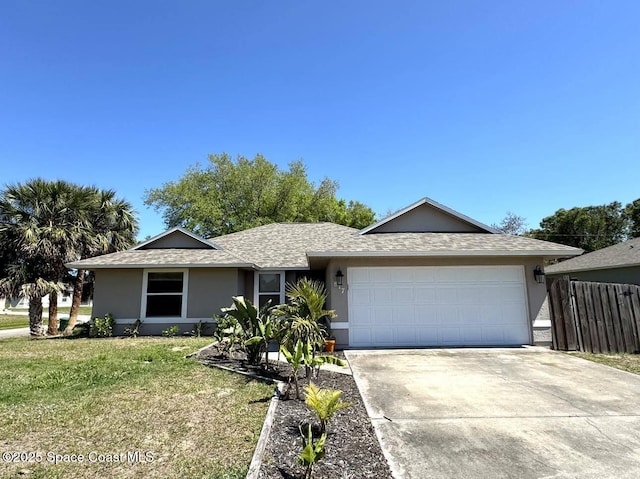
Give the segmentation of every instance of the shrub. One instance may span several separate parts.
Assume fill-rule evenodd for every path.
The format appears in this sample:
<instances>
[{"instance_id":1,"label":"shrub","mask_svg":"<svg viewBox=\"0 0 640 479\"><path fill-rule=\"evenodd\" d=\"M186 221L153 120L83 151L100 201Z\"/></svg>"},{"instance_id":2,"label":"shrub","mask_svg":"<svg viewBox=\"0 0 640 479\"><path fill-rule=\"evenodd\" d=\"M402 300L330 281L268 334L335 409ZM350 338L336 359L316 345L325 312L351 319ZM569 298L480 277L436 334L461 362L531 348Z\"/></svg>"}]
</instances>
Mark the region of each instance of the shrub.
<instances>
[{"instance_id":1,"label":"shrub","mask_svg":"<svg viewBox=\"0 0 640 479\"><path fill-rule=\"evenodd\" d=\"M142 323L143 322L139 319L135 319L137 320L131 325L124 330L124 334L127 336L135 338L139 335L139 329Z\"/></svg>"},{"instance_id":2,"label":"shrub","mask_svg":"<svg viewBox=\"0 0 640 479\"><path fill-rule=\"evenodd\" d=\"M90 323L90 331L89 333L91 337L109 337L113 336L114 317L110 313L106 313L103 318L95 317Z\"/></svg>"},{"instance_id":3,"label":"shrub","mask_svg":"<svg viewBox=\"0 0 640 479\"><path fill-rule=\"evenodd\" d=\"M171 327L167 328L162 331L162 336L167 337L173 337L177 335L179 333L180 329L177 325L172 325Z\"/></svg>"}]
</instances>

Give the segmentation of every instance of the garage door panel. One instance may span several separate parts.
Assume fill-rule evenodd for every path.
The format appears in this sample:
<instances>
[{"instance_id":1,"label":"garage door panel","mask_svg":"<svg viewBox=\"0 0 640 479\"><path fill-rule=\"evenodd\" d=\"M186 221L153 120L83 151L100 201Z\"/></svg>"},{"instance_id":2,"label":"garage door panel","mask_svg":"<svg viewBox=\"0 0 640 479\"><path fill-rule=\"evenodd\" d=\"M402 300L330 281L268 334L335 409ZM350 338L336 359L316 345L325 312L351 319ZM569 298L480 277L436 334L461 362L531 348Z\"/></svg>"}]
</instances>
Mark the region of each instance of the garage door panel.
<instances>
[{"instance_id":1,"label":"garage door panel","mask_svg":"<svg viewBox=\"0 0 640 479\"><path fill-rule=\"evenodd\" d=\"M448 344L453 345L463 344L463 337L461 328L446 327L438 328L438 338L441 344L446 345Z\"/></svg>"},{"instance_id":2,"label":"garage door panel","mask_svg":"<svg viewBox=\"0 0 640 479\"><path fill-rule=\"evenodd\" d=\"M400 325L404 325L411 326L415 324L415 309L412 304L404 305L394 305L392 312L393 322L396 326Z\"/></svg>"},{"instance_id":3,"label":"garage door panel","mask_svg":"<svg viewBox=\"0 0 640 479\"><path fill-rule=\"evenodd\" d=\"M414 300L416 304L437 304L437 289L435 286L419 285L414 286Z\"/></svg>"},{"instance_id":4,"label":"garage door panel","mask_svg":"<svg viewBox=\"0 0 640 479\"><path fill-rule=\"evenodd\" d=\"M396 267L348 268L350 344L356 346L475 345L523 344L529 343L529 327L526 300L526 291L522 266L469 266L465 267Z\"/></svg>"},{"instance_id":5,"label":"garage door panel","mask_svg":"<svg viewBox=\"0 0 640 479\"><path fill-rule=\"evenodd\" d=\"M402 344L410 346L417 345L418 343L416 337L416 332L415 328L397 328L393 331L395 336L394 339L397 344Z\"/></svg>"},{"instance_id":6,"label":"garage door panel","mask_svg":"<svg viewBox=\"0 0 640 479\"><path fill-rule=\"evenodd\" d=\"M394 303L403 302L409 302L414 303L414 289L411 285L406 287L394 287L392 291L392 296Z\"/></svg>"},{"instance_id":7,"label":"garage door panel","mask_svg":"<svg viewBox=\"0 0 640 479\"><path fill-rule=\"evenodd\" d=\"M349 300L355 304L353 305L358 305L363 304L367 305L371 303L371 289L365 288L361 287L356 287L350 288L350 296Z\"/></svg>"}]
</instances>

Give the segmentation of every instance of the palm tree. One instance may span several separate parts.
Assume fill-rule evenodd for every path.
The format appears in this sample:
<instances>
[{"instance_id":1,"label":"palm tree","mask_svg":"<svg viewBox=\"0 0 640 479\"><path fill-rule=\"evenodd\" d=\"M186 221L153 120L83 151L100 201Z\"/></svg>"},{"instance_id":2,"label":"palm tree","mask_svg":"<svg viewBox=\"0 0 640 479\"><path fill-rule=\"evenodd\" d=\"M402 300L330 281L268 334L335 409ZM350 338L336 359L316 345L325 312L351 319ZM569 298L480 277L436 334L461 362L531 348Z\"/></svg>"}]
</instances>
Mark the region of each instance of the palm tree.
<instances>
[{"instance_id":1,"label":"palm tree","mask_svg":"<svg viewBox=\"0 0 640 479\"><path fill-rule=\"evenodd\" d=\"M100 190L92 188L93 200L87 204L88 213L92 227L92 238L85 241L81 246L79 259L83 259L126 249L133 245L138 228L138 223L133 209L130 203L116 197L115 190ZM76 273L68 326L63 333L70 335L76 323L86 276L86 270L80 269Z\"/></svg>"},{"instance_id":2,"label":"palm tree","mask_svg":"<svg viewBox=\"0 0 640 479\"><path fill-rule=\"evenodd\" d=\"M6 279L4 288L10 289L21 283L23 292L29 300L29 308L31 333L37 336L39 332L36 326L42 322L42 297L50 293L49 319L48 334L58 334L57 309L57 294L60 289L59 285L67 273L66 262L77 259L80 255L85 243L93 241L92 235L93 227L87 206L92 201L94 189L80 186L62 180L48 181L41 179L34 179L22 184L7 185L0 195L0 229L5 232L15 253L16 259L15 263Z\"/></svg>"}]
</instances>

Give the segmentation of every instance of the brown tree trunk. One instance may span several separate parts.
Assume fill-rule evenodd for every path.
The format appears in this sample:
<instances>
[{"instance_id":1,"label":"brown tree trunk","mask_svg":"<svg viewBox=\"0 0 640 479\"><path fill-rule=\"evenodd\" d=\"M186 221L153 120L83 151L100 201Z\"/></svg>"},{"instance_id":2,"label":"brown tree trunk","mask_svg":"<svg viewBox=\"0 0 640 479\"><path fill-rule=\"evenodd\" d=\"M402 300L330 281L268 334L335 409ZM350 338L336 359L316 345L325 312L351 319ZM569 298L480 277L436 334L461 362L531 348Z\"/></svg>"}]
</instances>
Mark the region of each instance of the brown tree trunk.
<instances>
[{"instance_id":1,"label":"brown tree trunk","mask_svg":"<svg viewBox=\"0 0 640 479\"><path fill-rule=\"evenodd\" d=\"M82 298L83 288L84 284L85 270L79 269L77 271L77 275L76 279L74 283L74 287L70 312L68 325L64 331L63 335L70 335L76 323Z\"/></svg>"},{"instance_id":2,"label":"brown tree trunk","mask_svg":"<svg viewBox=\"0 0 640 479\"><path fill-rule=\"evenodd\" d=\"M57 303L58 295L56 291L49 292L49 314L47 335L58 335L58 326Z\"/></svg>"},{"instance_id":3,"label":"brown tree trunk","mask_svg":"<svg viewBox=\"0 0 640 479\"><path fill-rule=\"evenodd\" d=\"M29 317L30 333L32 337L37 337L42 335L42 312L43 308L42 303L42 298L38 296L29 298Z\"/></svg>"}]
</instances>

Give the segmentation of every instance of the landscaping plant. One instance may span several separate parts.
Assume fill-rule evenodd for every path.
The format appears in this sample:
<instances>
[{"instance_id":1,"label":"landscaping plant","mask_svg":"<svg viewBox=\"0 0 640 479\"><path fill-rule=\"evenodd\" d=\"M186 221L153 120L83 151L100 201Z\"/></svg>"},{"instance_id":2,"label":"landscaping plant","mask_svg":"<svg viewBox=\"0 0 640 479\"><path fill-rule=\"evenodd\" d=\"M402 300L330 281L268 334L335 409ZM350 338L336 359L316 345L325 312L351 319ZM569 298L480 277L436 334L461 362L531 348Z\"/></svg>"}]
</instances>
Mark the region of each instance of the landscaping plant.
<instances>
[{"instance_id":1,"label":"landscaping plant","mask_svg":"<svg viewBox=\"0 0 640 479\"><path fill-rule=\"evenodd\" d=\"M296 399L300 399L298 379L298 372L304 361L304 347L302 341L298 340L293 350L289 350L284 344L280 346L280 351L291 366L293 371L292 376L294 381L296 394ZM289 395L291 380L291 376L290 376L288 385L287 396Z\"/></svg>"},{"instance_id":2,"label":"landscaping plant","mask_svg":"<svg viewBox=\"0 0 640 479\"><path fill-rule=\"evenodd\" d=\"M167 328L162 331L162 336L167 337L174 337L178 334L180 330L178 326L176 325L172 325L171 327Z\"/></svg>"},{"instance_id":3,"label":"landscaping plant","mask_svg":"<svg viewBox=\"0 0 640 479\"><path fill-rule=\"evenodd\" d=\"M139 329L142 323L141 319L136 319L136 320L133 324L128 327L124 329L124 335L134 338L138 337L139 333Z\"/></svg>"},{"instance_id":4,"label":"landscaping plant","mask_svg":"<svg viewBox=\"0 0 640 479\"><path fill-rule=\"evenodd\" d=\"M250 364L259 364L261 360L262 354L267 352L268 344L275 336L276 329L272 324L270 302L260 309L242 296L232 297L233 305L227 308L222 308L223 317L227 320L231 317L236 320L229 322L232 328L231 337L233 341L237 341L243 348L247 355L247 359Z\"/></svg>"},{"instance_id":5,"label":"landscaping plant","mask_svg":"<svg viewBox=\"0 0 640 479\"><path fill-rule=\"evenodd\" d=\"M305 472L304 479L311 479L313 466L325 456L325 451L324 446L327 436L323 433L317 441L314 441L311 426L308 425L306 437L300 425L299 428L302 439L303 446L303 450L298 459L299 463L305 467Z\"/></svg>"},{"instance_id":6,"label":"landscaping plant","mask_svg":"<svg viewBox=\"0 0 640 479\"><path fill-rule=\"evenodd\" d=\"M106 313L103 318L96 317L91 321L89 333L91 337L108 337L113 336L114 317L110 313Z\"/></svg>"},{"instance_id":7,"label":"landscaping plant","mask_svg":"<svg viewBox=\"0 0 640 479\"><path fill-rule=\"evenodd\" d=\"M305 402L309 409L316 413L320 422L321 427L320 432L326 434L326 426L337 411L351 406L351 403L341 401L340 397L343 391L328 389L324 389L318 388L315 384L311 383L305 387L306 398Z\"/></svg>"}]
</instances>

